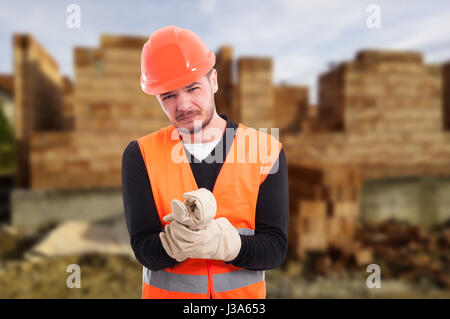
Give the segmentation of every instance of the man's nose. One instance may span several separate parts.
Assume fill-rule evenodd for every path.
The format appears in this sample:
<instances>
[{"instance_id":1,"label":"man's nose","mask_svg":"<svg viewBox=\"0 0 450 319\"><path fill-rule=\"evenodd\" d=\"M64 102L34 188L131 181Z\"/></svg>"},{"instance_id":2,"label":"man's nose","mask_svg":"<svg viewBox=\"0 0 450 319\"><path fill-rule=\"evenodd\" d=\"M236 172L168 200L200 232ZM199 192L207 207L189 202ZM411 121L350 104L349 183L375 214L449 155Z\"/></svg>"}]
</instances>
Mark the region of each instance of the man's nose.
<instances>
[{"instance_id":1,"label":"man's nose","mask_svg":"<svg viewBox=\"0 0 450 319\"><path fill-rule=\"evenodd\" d=\"M183 92L182 92L178 94L177 99L177 107L179 111L188 111L190 108L191 110L191 105L189 95Z\"/></svg>"}]
</instances>

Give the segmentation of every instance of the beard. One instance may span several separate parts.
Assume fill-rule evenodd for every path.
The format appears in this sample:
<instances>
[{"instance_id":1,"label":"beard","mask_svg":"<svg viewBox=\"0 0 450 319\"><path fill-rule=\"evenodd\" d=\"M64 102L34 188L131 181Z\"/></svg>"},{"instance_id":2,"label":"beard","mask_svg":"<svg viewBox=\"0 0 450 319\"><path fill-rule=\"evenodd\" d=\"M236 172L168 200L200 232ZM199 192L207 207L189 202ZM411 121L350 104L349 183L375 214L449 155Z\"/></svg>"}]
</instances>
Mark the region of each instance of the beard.
<instances>
[{"instance_id":1,"label":"beard","mask_svg":"<svg viewBox=\"0 0 450 319\"><path fill-rule=\"evenodd\" d=\"M198 125L198 122L200 121L196 120L195 119L194 124L192 127L188 129L190 134L195 134L199 132L205 128L207 126L208 126L213 116L214 112L214 107L210 107L209 113L207 115L205 120L201 122L201 125Z\"/></svg>"},{"instance_id":2,"label":"beard","mask_svg":"<svg viewBox=\"0 0 450 319\"><path fill-rule=\"evenodd\" d=\"M214 100L212 100L208 109L208 112L204 121L200 120L194 120L193 123L192 127L177 127L178 130L185 134L189 133L191 134L195 134L199 132L205 128L207 126L208 126L214 114L215 108Z\"/></svg>"}]
</instances>

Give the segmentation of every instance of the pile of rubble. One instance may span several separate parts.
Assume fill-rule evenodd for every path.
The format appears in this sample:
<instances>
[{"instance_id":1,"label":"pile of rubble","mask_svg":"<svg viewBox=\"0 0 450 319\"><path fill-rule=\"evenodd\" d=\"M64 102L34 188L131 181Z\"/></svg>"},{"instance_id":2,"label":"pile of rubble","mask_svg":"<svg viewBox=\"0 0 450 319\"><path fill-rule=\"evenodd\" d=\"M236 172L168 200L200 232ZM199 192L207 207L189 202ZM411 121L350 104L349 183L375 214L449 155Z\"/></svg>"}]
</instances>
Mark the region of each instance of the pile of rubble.
<instances>
[{"instance_id":1,"label":"pile of rubble","mask_svg":"<svg viewBox=\"0 0 450 319\"><path fill-rule=\"evenodd\" d=\"M361 266L371 263L378 264L381 270L381 277L385 279L399 279L415 281L430 280L442 288L450 288L450 223L428 230L423 227L411 225L407 223L393 220L389 220L378 224L365 224L358 227L355 234L354 248L347 251L331 246L324 252L312 252L308 253L304 275L328 275L338 273L345 273L352 270L361 269Z\"/></svg>"},{"instance_id":2,"label":"pile of rubble","mask_svg":"<svg viewBox=\"0 0 450 319\"><path fill-rule=\"evenodd\" d=\"M132 252L128 242L125 226L120 220L104 220L92 224L76 221L70 221L57 225L49 225L31 234L24 235L12 227L0 225L0 298L140 298L142 279L142 267L136 259L131 256ZM72 273L67 270L70 264L76 264L80 266L81 274L81 289L72 289L67 286L67 279Z\"/></svg>"},{"instance_id":3,"label":"pile of rubble","mask_svg":"<svg viewBox=\"0 0 450 319\"><path fill-rule=\"evenodd\" d=\"M419 280L423 278L428 278L433 280L442 287L446 288L450 288L450 222L429 230L423 227L409 225L406 223L390 220L377 225L365 225L357 234L357 238L372 248L377 263L381 263L385 265L384 270L382 267L382 275L386 278L400 278L414 280Z\"/></svg>"},{"instance_id":4,"label":"pile of rubble","mask_svg":"<svg viewBox=\"0 0 450 319\"><path fill-rule=\"evenodd\" d=\"M88 253L82 255L60 256L36 260L23 259L11 261L0 266L0 298L119 298L140 298L142 274L142 267L138 262L125 255ZM80 288L71 288L66 284L73 272L68 272L68 265L77 264L81 268Z\"/></svg>"}]
</instances>

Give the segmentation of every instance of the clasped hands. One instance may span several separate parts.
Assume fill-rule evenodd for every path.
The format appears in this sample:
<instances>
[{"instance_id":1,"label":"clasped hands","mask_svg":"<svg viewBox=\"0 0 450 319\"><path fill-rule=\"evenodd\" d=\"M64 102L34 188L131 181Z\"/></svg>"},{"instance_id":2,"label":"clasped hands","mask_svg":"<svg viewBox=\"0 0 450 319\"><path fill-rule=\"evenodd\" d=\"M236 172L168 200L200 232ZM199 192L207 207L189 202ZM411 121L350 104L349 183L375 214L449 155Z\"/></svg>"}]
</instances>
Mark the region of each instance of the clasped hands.
<instances>
[{"instance_id":1,"label":"clasped hands","mask_svg":"<svg viewBox=\"0 0 450 319\"><path fill-rule=\"evenodd\" d=\"M184 203L175 198L171 202L172 213L165 216L163 220L171 223L165 226L165 232L160 232L160 237L162 244L168 255L180 262L188 258L211 259L229 261L233 260L239 253L241 246L241 241L239 233L233 225L224 217L214 219L217 209L217 204L214 195L208 190L204 188L184 193L185 200Z\"/></svg>"}]
</instances>

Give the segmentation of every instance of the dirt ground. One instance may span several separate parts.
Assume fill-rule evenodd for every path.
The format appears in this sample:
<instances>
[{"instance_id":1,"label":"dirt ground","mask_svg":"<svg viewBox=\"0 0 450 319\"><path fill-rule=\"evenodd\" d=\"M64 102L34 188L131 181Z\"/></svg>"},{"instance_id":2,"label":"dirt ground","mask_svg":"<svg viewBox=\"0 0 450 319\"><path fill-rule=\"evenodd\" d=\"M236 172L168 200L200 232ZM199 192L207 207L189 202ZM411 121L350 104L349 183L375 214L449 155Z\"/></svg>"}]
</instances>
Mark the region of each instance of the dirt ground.
<instances>
[{"instance_id":1,"label":"dirt ground","mask_svg":"<svg viewBox=\"0 0 450 319\"><path fill-rule=\"evenodd\" d=\"M141 290L142 270L139 263L130 259L129 257L109 255L86 255L78 256L52 258L38 261L18 261L10 262L0 270L0 298L139 298ZM81 270L80 288L68 288L66 282L71 273L66 271L67 265L78 264Z\"/></svg>"},{"instance_id":2,"label":"dirt ground","mask_svg":"<svg viewBox=\"0 0 450 319\"><path fill-rule=\"evenodd\" d=\"M85 254L85 255L50 258L46 257L28 259L26 253L30 247L40 240L45 233L38 234L30 238L19 238L8 232L0 231L0 298L140 298L141 291L142 267L136 260L127 256L115 255ZM267 298L450 298L450 289L421 268L414 272L409 271L407 276L398 275L392 264L392 259L376 257L376 262L381 264L381 269L388 269L381 276L381 288L368 288L365 281L369 275L365 266L343 266L337 272L336 261L330 260L326 254L316 254L303 261L289 259L278 269L266 272ZM69 264L79 264L81 271L81 288L68 288L65 281L72 274L66 270ZM448 268L447 258L450 254L450 250L441 250L441 259L445 261L439 270L446 272ZM328 261L327 268L334 271L321 271L320 265Z\"/></svg>"}]
</instances>

